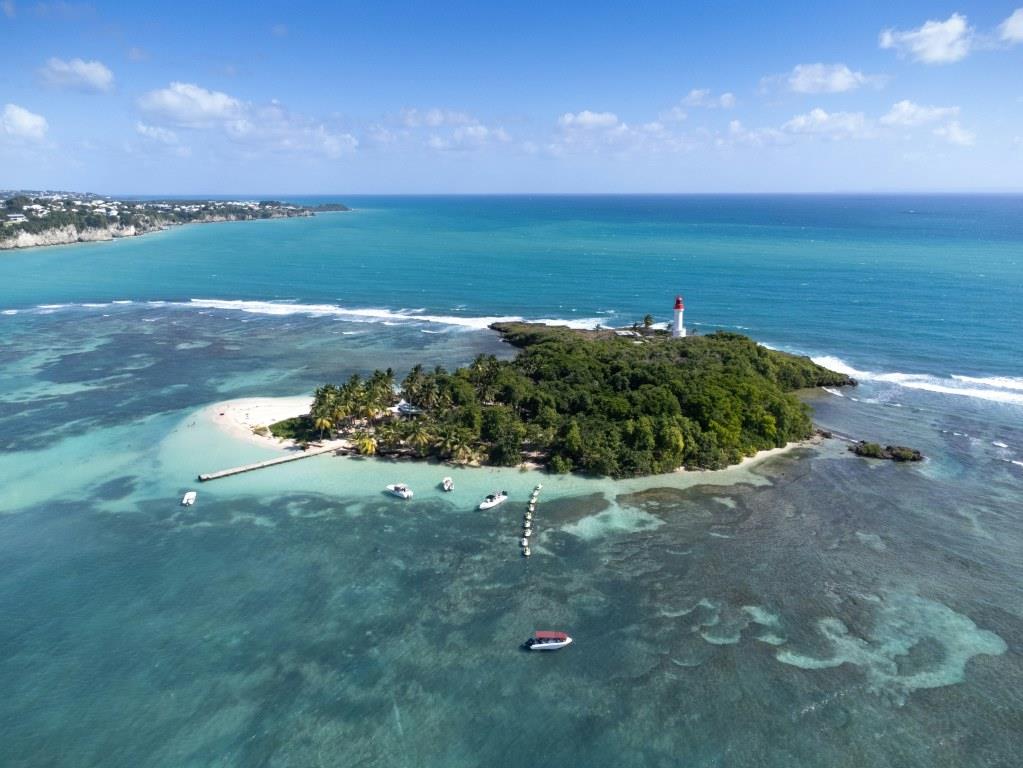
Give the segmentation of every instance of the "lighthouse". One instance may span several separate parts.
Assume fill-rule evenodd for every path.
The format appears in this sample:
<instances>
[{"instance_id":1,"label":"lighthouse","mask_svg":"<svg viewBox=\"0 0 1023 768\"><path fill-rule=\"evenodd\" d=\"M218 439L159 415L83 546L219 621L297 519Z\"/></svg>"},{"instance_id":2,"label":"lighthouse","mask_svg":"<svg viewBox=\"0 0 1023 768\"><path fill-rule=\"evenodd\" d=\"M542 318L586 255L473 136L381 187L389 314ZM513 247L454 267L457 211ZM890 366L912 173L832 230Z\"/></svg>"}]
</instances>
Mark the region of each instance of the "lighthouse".
<instances>
[{"instance_id":1,"label":"lighthouse","mask_svg":"<svg viewBox=\"0 0 1023 768\"><path fill-rule=\"evenodd\" d=\"M686 331L683 322L684 305L682 295L676 296L674 308L674 324L672 330L672 338L681 338L686 336Z\"/></svg>"}]
</instances>

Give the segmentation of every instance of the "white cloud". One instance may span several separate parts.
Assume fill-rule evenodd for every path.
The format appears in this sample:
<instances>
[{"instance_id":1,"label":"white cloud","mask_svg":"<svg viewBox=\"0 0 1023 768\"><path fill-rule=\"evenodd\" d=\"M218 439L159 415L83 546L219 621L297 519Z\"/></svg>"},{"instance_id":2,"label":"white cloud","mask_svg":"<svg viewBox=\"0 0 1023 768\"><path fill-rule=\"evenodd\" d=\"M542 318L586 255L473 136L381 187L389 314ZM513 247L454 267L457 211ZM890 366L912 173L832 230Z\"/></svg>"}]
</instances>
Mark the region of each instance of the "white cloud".
<instances>
[{"instance_id":1,"label":"white cloud","mask_svg":"<svg viewBox=\"0 0 1023 768\"><path fill-rule=\"evenodd\" d=\"M880 123L887 125L913 127L957 116L959 112L959 107L939 107L919 105L909 100L903 100L894 104L887 114L880 118Z\"/></svg>"},{"instance_id":2,"label":"white cloud","mask_svg":"<svg viewBox=\"0 0 1023 768\"><path fill-rule=\"evenodd\" d=\"M0 3L0 9L7 18L15 18L16 14L16 5L14 0L2 0Z\"/></svg>"},{"instance_id":3,"label":"white cloud","mask_svg":"<svg viewBox=\"0 0 1023 768\"><path fill-rule=\"evenodd\" d=\"M502 127L490 128L477 122L472 124L460 126L454 129L448 137L432 134L426 142L428 147L438 150L467 150L478 149L491 144L509 142L512 138Z\"/></svg>"},{"instance_id":4,"label":"white cloud","mask_svg":"<svg viewBox=\"0 0 1023 768\"><path fill-rule=\"evenodd\" d=\"M927 20L920 28L905 30L886 29L881 32L879 38L880 47L884 49L895 49L901 54L908 54L918 61L931 64L956 62L966 57L970 51L974 38L974 29L968 25L966 17L958 13L953 13L946 21Z\"/></svg>"},{"instance_id":5,"label":"white cloud","mask_svg":"<svg viewBox=\"0 0 1023 768\"><path fill-rule=\"evenodd\" d=\"M675 123L685 121L688 116L687 112L679 106L676 106L659 114L658 119L664 122L670 122Z\"/></svg>"},{"instance_id":6,"label":"white cloud","mask_svg":"<svg viewBox=\"0 0 1023 768\"><path fill-rule=\"evenodd\" d=\"M791 133L828 135L835 138L844 137L865 137L869 131L869 126L863 113L835 112L829 113L820 108L815 108L808 113L797 115L783 125L782 130Z\"/></svg>"},{"instance_id":7,"label":"white cloud","mask_svg":"<svg viewBox=\"0 0 1023 768\"><path fill-rule=\"evenodd\" d=\"M953 121L944 126L934 129L933 134L944 139L951 144L962 146L972 146L975 141L975 134L965 129L957 121Z\"/></svg>"},{"instance_id":8,"label":"white cloud","mask_svg":"<svg viewBox=\"0 0 1023 768\"><path fill-rule=\"evenodd\" d=\"M194 84L172 82L169 87L145 94L138 102L138 107L154 119L192 130L218 129L231 141L249 151L289 152L298 154L319 155L335 159L359 147L358 139L350 133L334 130L319 121L291 113L276 101L262 106L244 102L223 92L211 91ZM135 127L138 132L156 140L163 140L174 134L169 128L140 123Z\"/></svg>"},{"instance_id":9,"label":"white cloud","mask_svg":"<svg viewBox=\"0 0 1023 768\"><path fill-rule=\"evenodd\" d=\"M107 91L113 86L114 76L110 69L98 61L86 61L77 57L68 61L53 57L49 59L44 67L40 69L40 74L45 83L54 87L96 92Z\"/></svg>"},{"instance_id":10,"label":"white cloud","mask_svg":"<svg viewBox=\"0 0 1023 768\"><path fill-rule=\"evenodd\" d=\"M464 125L479 122L466 113L434 108L422 110L415 108L407 108L402 110L401 117L403 124L408 128L428 127L435 128L446 125Z\"/></svg>"},{"instance_id":11,"label":"white cloud","mask_svg":"<svg viewBox=\"0 0 1023 768\"><path fill-rule=\"evenodd\" d=\"M681 104L688 107L719 108L729 109L735 106L736 101L734 94L727 92L715 97L709 89L692 89L682 100Z\"/></svg>"},{"instance_id":12,"label":"white cloud","mask_svg":"<svg viewBox=\"0 0 1023 768\"><path fill-rule=\"evenodd\" d=\"M667 116L634 127L622 121L615 113L585 110L577 113L565 113L556 121L560 131L545 148L549 152L555 155L570 153L626 152L639 151L657 153L686 151L695 145L686 135L674 131L678 119Z\"/></svg>"},{"instance_id":13,"label":"white cloud","mask_svg":"<svg viewBox=\"0 0 1023 768\"><path fill-rule=\"evenodd\" d=\"M1011 44L1023 42L1023 8L1017 8L999 27L999 33L1002 40Z\"/></svg>"},{"instance_id":14,"label":"white cloud","mask_svg":"<svg viewBox=\"0 0 1023 768\"><path fill-rule=\"evenodd\" d=\"M157 126L148 125L138 121L135 126L135 129L138 134L163 144L173 145L178 143L178 137L176 133L168 129Z\"/></svg>"},{"instance_id":15,"label":"white cloud","mask_svg":"<svg viewBox=\"0 0 1023 768\"><path fill-rule=\"evenodd\" d=\"M127 56L130 61L137 62L146 61L149 57L149 53L141 47L133 46L128 49Z\"/></svg>"},{"instance_id":16,"label":"white cloud","mask_svg":"<svg viewBox=\"0 0 1023 768\"><path fill-rule=\"evenodd\" d=\"M277 102L261 107L242 106L238 116L223 123L224 132L235 142L253 149L302 154L316 154L335 159L356 149L359 143L356 137L349 133L332 130L322 123L291 113Z\"/></svg>"},{"instance_id":17,"label":"white cloud","mask_svg":"<svg viewBox=\"0 0 1023 768\"><path fill-rule=\"evenodd\" d=\"M784 141L785 137L782 132L772 128L758 129L746 129L738 119L729 121L727 136L718 136L715 140L715 144L720 147L740 145L759 147L769 144L776 144Z\"/></svg>"},{"instance_id":18,"label":"white cloud","mask_svg":"<svg viewBox=\"0 0 1023 768\"><path fill-rule=\"evenodd\" d=\"M580 128L584 129L605 128L611 128L619 125L619 118L612 112L593 112L587 109L577 113L566 113L559 118L558 123L562 128Z\"/></svg>"},{"instance_id":19,"label":"white cloud","mask_svg":"<svg viewBox=\"0 0 1023 768\"><path fill-rule=\"evenodd\" d=\"M838 93L853 90L869 82L871 78L858 71L854 71L844 64L831 64L815 63L797 65L788 76L787 81L790 90L800 93Z\"/></svg>"},{"instance_id":20,"label":"white cloud","mask_svg":"<svg viewBox=\"0 0 1023 768\"><path fill-rule=\"evenodd\" d=\"M211 91L194 84L173 82L166 88L152 91L140 97L138 105L144 111L179 125L193 127L205 125L238 117L244 109L240 101L222 92Z\"/></svg>"},{"instance_id":21,"label":"white cloud","mask_svg":"<svg viewBox=\"0 0 1023 768\"><path fill-rule=\"evenodd\" d=\"M44 140L49 126L45 118L17 105L8 103L0 114L0 133L19 139L34 141L40 141Z\"/></svg>"}]
</instances>

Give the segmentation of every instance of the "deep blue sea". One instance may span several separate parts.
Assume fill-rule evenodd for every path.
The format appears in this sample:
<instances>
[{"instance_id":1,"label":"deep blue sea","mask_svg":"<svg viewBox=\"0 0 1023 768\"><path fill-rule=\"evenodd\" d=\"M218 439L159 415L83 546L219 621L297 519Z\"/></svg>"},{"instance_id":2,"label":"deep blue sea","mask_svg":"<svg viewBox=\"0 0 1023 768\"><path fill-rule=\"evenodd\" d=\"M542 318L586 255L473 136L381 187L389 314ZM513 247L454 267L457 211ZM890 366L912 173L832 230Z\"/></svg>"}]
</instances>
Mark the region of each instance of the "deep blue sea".
<instances>
[{"instance_id":1,"label":"deep blue sea","mask_svg":"<svg viewBox=\"0 0 1023 768\"><path fill-rule=\"evenodd\" d=\"M1023 196L490 196L339 198L355 210L307 218L190 226L117 242L0 253L0 765L7 766L1004 766L1019 766L1023 712ZM741 469L624 481L323 456L196 487L195 474L280 453L226 433L212 422L210 406L234 398L309 394L318 384L381 367L466 363L480 352L513 355L485 326L500 318L544 320L586 327L670 320L675 294L684 294L690 331L733 330L853 374L860 387L807 394L819 425L848 436L918 446L929 459L911 467L857 459L836 439ZM515 540L520 507L538 479L545 484L534 557L521 559ZM534 629L567 629L577 642L558 654L524 654L516 648ZM513 501L490 513L473 511L479 496L506 487ZM401 506L380 492L396 480L416 488L415 502ZM442 474L455 474L456 494L433 490ZM179 496L195 486L200 503L182 509Z\"/></svg>"}]
</instances>

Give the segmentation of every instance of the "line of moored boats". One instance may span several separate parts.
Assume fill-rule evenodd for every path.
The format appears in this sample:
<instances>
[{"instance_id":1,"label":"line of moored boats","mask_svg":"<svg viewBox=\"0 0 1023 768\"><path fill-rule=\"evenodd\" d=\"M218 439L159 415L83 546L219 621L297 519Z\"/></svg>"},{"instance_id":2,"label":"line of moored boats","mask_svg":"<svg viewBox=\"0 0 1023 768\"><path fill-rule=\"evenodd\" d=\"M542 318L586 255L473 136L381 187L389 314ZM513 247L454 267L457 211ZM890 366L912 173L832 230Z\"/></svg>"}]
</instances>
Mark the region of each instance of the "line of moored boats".
<instances>
[{"instance_id":1,"label":"line of moored boats","mask_svg":"<svg viewBox=\"0 0 1023 768\"><path fill-rule=\"evenodd\" d=\"M507 491L501 490L489 494L478 504L478 510L487 510L495 507L503 503L508 499L508 495ZM396 483L385 486L385 489L388 493L404 500L409 500L413 498L414 493L408 485L401 483ZM452 478L446 476L439 485L444 492L452 492L454 489L454 484Z\"/></svg>"},{"instance_id":2,"label":"line of moored boats","mask_svg":"<svg viewBox=\"0 0 1023 768\"><path fill-rule=\"evenodd\" d=\"M542 487L542 484L537 484L533 490L524 515L522 537L520 541L523 557L531 557L530 540L533 534L533 517Z\"/></svg>"}]
</instances>

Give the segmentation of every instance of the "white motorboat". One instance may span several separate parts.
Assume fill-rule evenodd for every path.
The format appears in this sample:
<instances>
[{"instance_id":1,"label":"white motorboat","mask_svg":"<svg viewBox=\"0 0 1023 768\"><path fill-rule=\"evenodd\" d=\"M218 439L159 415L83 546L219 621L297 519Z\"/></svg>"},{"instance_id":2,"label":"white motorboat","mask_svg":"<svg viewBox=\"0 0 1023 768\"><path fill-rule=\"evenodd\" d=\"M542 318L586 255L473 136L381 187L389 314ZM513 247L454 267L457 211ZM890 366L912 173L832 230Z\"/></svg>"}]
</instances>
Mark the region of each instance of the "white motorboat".
<instances>
[{"instance_id":1,"label":"white motorboat","mask_svg":"<svg viewBox=\"0 0 1023 768\"><path fill-rule=\"evenodd\" d=\"M442 481L442 487L443 491L448 492L453 491L454 485L452 477L445 477Z\"/></svg>"},{"instance_id":2,"label":"white motorboat","mask_svg":"<svg viewBox=\"0 0 1023 768\"><path fill-rule=\"evenodd\" d=\"M394 496L407 500L413 498L413 491L407 486L403 484L392 484L386 486L386 490Z\"/></svg>"},{"instance_id":3,"label":"white motorboat","mask_svg":"<svg viewBox=\"0 0 1023 768\"><path fill-rule=\"evenodd\" d=\"M524 548L528 548L529 544L529 542L527 538L523 537L520 542L520 545Z\"/></svg>"},{"instance_id":4,"label":"white motorboat","mask_svg":"<svg viewBox=\"0 0 1023 768\"><path fill-rule=\"evenodd\" d=\"M529 547L525 546L522 553L524 557L530 557L531 555L531 551Z\"/></svg>"},{"instance_id":5,"label":"white motorboat","mask_svg":"<svg viewBox=\"0 0 1023 768\"><path fill-rule=\"evenodd\" d=\"M549 631L537 631L532 638L528 639L524 644L524 647L529 650L555 650L563 648L573 642L572 638L563 632Z\"/></svg>"},{"instance_id":6,"label":"white motorboat","mask_svg":"<svg viewBox=\"0 0 1023 768\"><path fill-rule=\"evenodd\" d=\"M508 496L506 491L500 491L487 495L483 501L479 504L478 509L485 510L495 507L507 500Z\"/></svg>"},{"instance_id":7,"label":"white motorboat","mask_svg":"<svg viewBox=\"0 0 1023 768\"><path fill-rule=\"evenodd\" d=\"M189 491L184 494L181 500L180 504L183 506L190 506L195 504L197 497L197 491Z\"/></svg>"}]
</instances>

